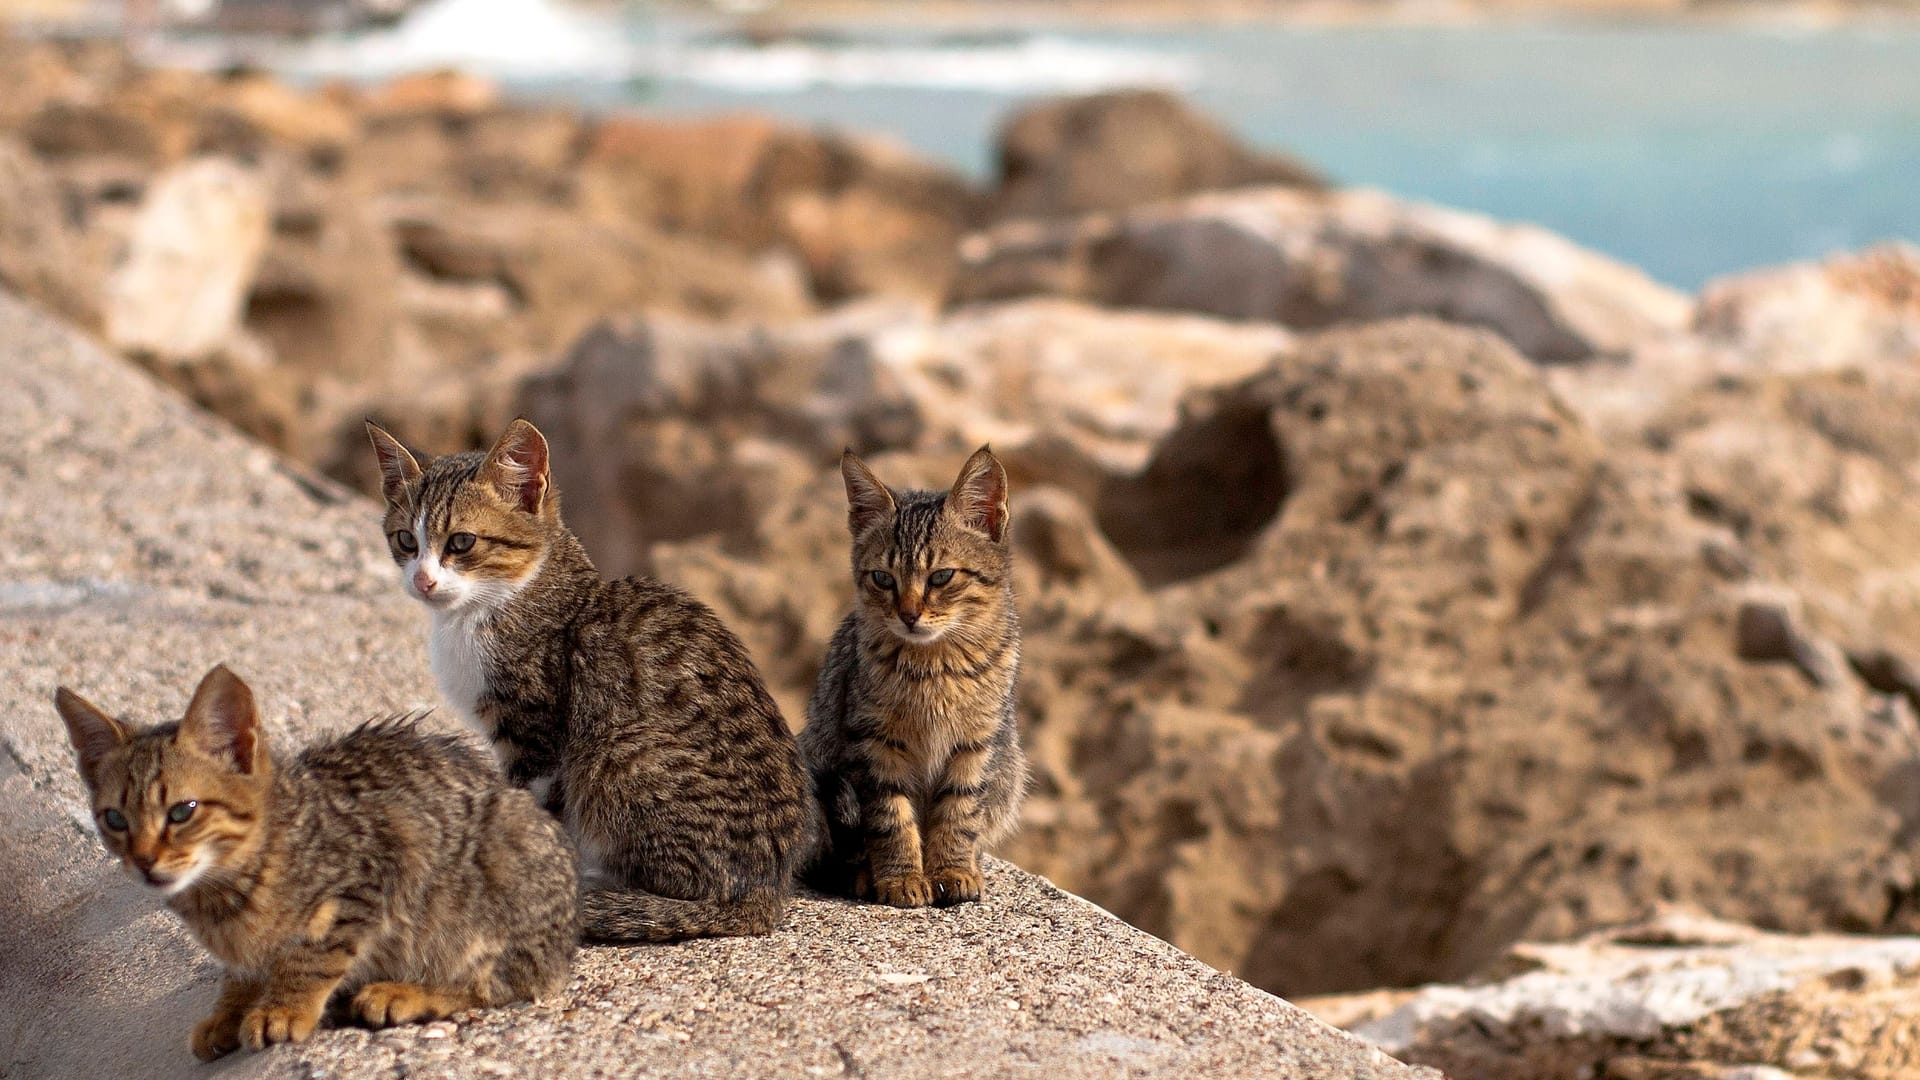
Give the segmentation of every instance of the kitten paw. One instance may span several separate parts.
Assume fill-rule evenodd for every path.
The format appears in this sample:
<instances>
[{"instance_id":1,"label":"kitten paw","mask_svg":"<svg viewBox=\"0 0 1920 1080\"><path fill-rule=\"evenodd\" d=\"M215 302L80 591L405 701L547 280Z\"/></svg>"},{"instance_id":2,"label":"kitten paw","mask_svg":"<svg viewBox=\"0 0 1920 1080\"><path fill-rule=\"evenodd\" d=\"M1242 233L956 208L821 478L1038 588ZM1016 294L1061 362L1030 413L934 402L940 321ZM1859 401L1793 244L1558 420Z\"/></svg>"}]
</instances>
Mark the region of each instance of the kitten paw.
<instances>
[{"instance_id":1,"label":"kitten paw","mask_svg":"<svg viewBox=\"0 0 1920 1080\"><path fill-rule=\"evenodd\" d=\"M239 1017L222 1012L208 1017L197 1024L191 1036L191 1049L195 1056L203 1061L211 1061L237 1050L241 1045Z\"/></svg>"},{"instance_id":2,"label":"kitten paw","mask_svg":"<svg viewBox=\"0 0 1920 1080\"><path fill-rule=\"evenodd\" d=\"M352 1006L354 1014L371 1027L377 1028L436 1020L448 1014L447 1002L443 996L416 985L393 982L375 982L362 987L354 996Z\"/></svg>"},{"instance_id":3,"label":"kitten paw","mask_svg":"<svg viewBox=\"0 0 1920 1080\"><path fill-rule=\"evenodd\" d=\"M932 902L938 906L948 906L968 902L977 902L981 897L983 885L982 875L976 870L965 868L948 868L936 872L931 879Z\"/></svg>"},{"instance_id":4,"label":"kitten paw","mask_svg":"<svg viewBox=\"0 0 1920 1080\"><path fill-rule=\"evenodd\" d=\"M242 1043L251 1050L258 1051L275 1044L304 1042L317 1026L319 1015L315 1010L282 1006L272 1006L253 1009L241 1020L239 1033Z\"/></svg>"},{"instance_id":5,"label":"kitten paw","mask_svg":"<svg viewBox=\"0 0 1920 1080\"><path fill-rule=\"evenodd\" d=\"M932 898L932 889L924 875L917 871L903 876L878 878L873 884L875 900L879 903L902 908L916 908L928 906Z\"/></svg>"}]
</instances>

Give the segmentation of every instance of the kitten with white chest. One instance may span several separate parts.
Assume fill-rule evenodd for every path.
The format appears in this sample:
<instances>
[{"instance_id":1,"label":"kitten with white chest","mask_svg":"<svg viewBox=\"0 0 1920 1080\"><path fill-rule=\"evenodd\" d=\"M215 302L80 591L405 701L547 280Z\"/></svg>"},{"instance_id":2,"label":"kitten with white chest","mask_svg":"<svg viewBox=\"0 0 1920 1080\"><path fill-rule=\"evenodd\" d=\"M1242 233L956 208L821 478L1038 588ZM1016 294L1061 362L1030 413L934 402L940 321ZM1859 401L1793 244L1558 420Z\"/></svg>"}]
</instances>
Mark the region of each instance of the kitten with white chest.
<instances>
[{"instance_id":1,"label":"kitten with white chest","mask_svg":"<svg viewBox=\"0 0 1920 1080\"><path fill-rule=\"evenodd\" d=\"M406 591L429 610L429 655L440 690L465 721L490 739L509 780L531 790L574 836L590 881L580 897L584 937L592 941L625 942L768 933L777 925L818 832L817 815L794 739L744 646L705 605L678 589L648 578L604 581L560 515L544 437L525 420L515 422L491 450L418 460L382 428L368 424L383 476L388 544Z\"/></svg>"}]
</instances>

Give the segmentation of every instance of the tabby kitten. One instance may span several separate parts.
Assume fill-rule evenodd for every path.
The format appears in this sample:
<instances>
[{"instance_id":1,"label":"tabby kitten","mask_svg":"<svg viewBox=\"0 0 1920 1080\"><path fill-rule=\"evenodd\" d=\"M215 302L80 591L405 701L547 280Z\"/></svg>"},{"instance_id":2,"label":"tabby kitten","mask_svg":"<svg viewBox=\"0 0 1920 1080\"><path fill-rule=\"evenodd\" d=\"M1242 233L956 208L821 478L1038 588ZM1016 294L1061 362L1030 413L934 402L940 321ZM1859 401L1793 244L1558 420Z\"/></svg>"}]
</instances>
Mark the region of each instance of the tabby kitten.
<instances>
[{"instance_id":1,"label":"tabby kitten","mask_svg":"<svg viewBox=\"0 0 1920 1080\"><path fill-rule=\"evenodd\" d=\"M812 699L800 745L829 822L828 848L809 876L818 887L904 908L974 901L981 897L980 848L1004 836L1015 825L1026 784L1026 764L1017 740L1014 691L1019 657L1019 630L1013 592L1006 472L985 446L969 458L950 492L893 491L849 450L843 457L856 603L834 637Z\"/></svg>"},{"instance_id":2,"label":"tabby kitten","mask_svg":"<svg viewBox=\"0 0 1920 1080\"><path fill-rule=\"evenodd\" d=\"M490 452L442 456L422 465L385 431L369 424L387 501L385 529L406 590L429 610L431 664L441 691L466 721L490 739L511 781L530 788L575 836L582 859L584 936L602 942L663 941L702 936L767 934L777 926L817 832L817 815L792 735L742 643L706 606L676 588L643 577L603 582L576 536L563 524L549 475L547 442L532 424L517 419Z\"/></svg>"},{"instance_id":3,"label":"tabby kitten","mask_svg":"<svg viewBox=\"0 0 1920 1080\"><path fill-rule=\"evenodd\" d=\"M559 828L527 795L502 783L483 757L451 737L421 732L408 717L374 721L280 763L270 754L249 687L223 665L205 675L180 723L133 730L62 686L56 695L105 846L160 895L227 970L214 1010L192 1033L191 1049L201 1059L308 1038L337 988L350 988L352 1013L374 1027L435 1019L461 1010L551 995L564 988L577 936L574 859Z\"/></svg>"}]
</instances>

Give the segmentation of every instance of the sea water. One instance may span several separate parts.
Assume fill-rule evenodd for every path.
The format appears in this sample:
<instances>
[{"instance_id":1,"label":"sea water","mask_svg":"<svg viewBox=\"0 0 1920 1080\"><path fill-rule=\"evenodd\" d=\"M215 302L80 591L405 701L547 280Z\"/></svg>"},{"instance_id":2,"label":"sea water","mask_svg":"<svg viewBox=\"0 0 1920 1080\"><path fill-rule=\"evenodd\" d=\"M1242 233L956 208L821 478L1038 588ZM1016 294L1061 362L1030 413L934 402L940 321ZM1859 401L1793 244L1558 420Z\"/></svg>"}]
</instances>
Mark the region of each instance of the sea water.
<instances>
[{"instance_id":1,"label":"sea water","mask_svg":"<svg viewBox=\"0 0 1920 1080\"><path fill-rule=\"evenodd\" d=\"M529 93L678 114L755 109L806 122L880 132L983 178L992 174L992 132L1011 107L1036 96L1145 84L1179 90L1258 146L1297 155L1340 181L1545 226L1684 288L1741 268L1821 256L1886 239L1920 240L1920 23L1566 23L1316 26L1273 24L1131 28L1071 25L998 33L873 28L756 45L703 27L649 18L639 6L620 16L590 16L535 0L435 0L414 17L461 26L471 56L430 55L435 35L399 29L304 58L308 70L371 75L429 60L489 69Z\"/></svg>"}]
</instances>

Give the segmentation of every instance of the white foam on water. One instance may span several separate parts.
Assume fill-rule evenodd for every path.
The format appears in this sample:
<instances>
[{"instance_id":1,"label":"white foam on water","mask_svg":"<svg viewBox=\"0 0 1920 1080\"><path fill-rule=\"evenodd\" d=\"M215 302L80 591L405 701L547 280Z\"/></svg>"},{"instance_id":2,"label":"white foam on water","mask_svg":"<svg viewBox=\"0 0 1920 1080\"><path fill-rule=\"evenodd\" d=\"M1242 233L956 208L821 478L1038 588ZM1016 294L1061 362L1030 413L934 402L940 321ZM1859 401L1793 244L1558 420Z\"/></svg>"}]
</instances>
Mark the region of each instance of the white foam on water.
<instances>
[{"instance_id":1,"label":"white foam on water","mask_svg":"<svg viewBox=\"0 0 1920 1080\"><path fill-rule=\"evenodd\" d=\"M640 55L641 73L661 80L682 81L741 92L787 92L814 87L904 87L992 92L1083 92L1122 86L1188 87L1198 80L1199 64L1194 56L1079 42L1051 36L1038 36L979 45L862 42L826 45L804 42L784 42L762 47L738 43L661 45Z\"/></svg>"},{"instance_id":2,"label":"white foam on water","mask_svg":"<svg viewBox=\"0 0 1920 1080\"><path fill-rule=\"evenodd\" d=\"M633 73L633 51L616 20L564 9L546 0L428 0L390 29L325 37L286 56L281 66L304 75L375 79L424 70L451 68L506 79L620 80Z\"/></svg>"},{"instance_id":3,"label":"white foam on water","mask_svg":"<svg viewBox=\"0 0 1920 1080\"><path fill-rule=\"evenodd\" d=\"M305 76L380 79L412 71L452 68L501 79L619 81L637 77L745 93L780 93L816 87L861 88L890 87L1009 93L1084 92L1123 86L1189 87L1199 79L1200 65L1197 56L1041 35L968 43L876 40L837 42L790 41L759 45L736 41L689 40L670 33L644 42L618 17L567 8L550 0L428 0L390 29L327 36L278 56L273 66Z\"/></svg>"}]
</instances>

